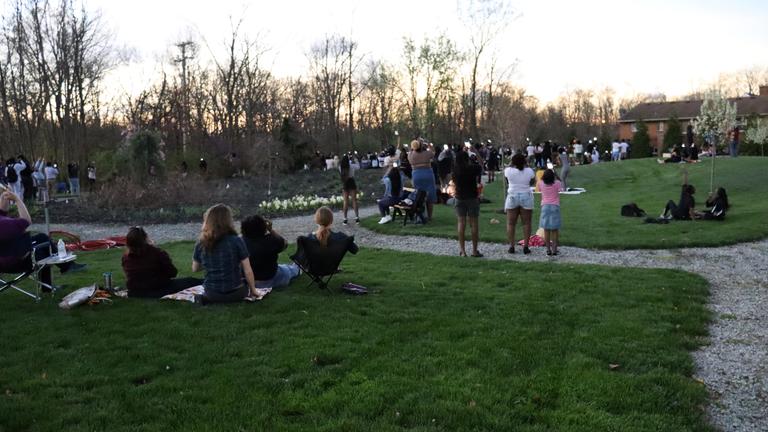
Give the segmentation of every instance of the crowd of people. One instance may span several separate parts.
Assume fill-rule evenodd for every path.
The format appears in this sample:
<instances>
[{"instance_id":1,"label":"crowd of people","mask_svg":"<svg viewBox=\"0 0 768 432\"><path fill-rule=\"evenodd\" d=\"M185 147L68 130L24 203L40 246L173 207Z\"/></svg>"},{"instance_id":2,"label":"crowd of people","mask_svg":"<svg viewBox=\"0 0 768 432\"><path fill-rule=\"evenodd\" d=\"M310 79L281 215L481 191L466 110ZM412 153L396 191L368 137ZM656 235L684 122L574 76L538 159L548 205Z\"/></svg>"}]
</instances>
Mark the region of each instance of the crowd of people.
<instances>
[{"instance_id":1,"label":"crowd of people","mask_svg":"<svg viewBox=\"0 0 768 432\"><path fill-rule=\"evenodd\" d=\"M561 225L560 193L567 190L567 180L572 164L593 163L589 154L597 148L584 148L577 139L566 147L547 142L515 151L508 148L496 148L490 143L466 143L462 146L443 146L438 153L434 144L415 138L407 147L391 148L379 155L367 155L369 162L373 156L385 171L381 179L384 190L377 202L382 224L393 222L394 207L404 204L413 205L420 193L424 198L424 208L415 212L423 215L418 222L432 223L435 205L448 204L454 206L460 256L484 257L479 248L480 226L479 220L484 184L496 181L496 171L501 171L505 185L504 210L509 253L514 254L519 243L524 255L531 254L532 216L535 203L533 190L540 191L540 215L538 224L543 233L543 242L548 256L558 256ZM202 228L191 258L192 272L204 272L204 278L177 278L178 270L167 253L154 245L144 229L138 226L130 228L126 237L127 246L122 262L129 296L157 298L201 284L204 293L195 300L201 303L233 302L257 295L257 288L278 288L287 285L301 273L297 264L278 264L278 256L289 244L263 216L253 215L242 220L239 234L235 227L232 210L224 204L216 204L205 212ZM26 231L32 222L24 200L36 196L40 201L49 199L60 173L56 163L39 159L32 163L21 156L6 161L2 181L8 185L0 197L0 270L21 263L30 237ZM695 211L695 189L688 181L686 170L680 200L667 202L661 219L690 220L701 219L722 220L730 206L725 188L718 188L706 201L707 210ZM350 209L354 212L355 223L360 223L355 175L362 162L354 152L342 155L337 165L343 197L342 223L347 226ZM309 237L323 246L346 238L345 234L332 231L333 211L326 206L316 210L314 218L317 228ZM78 168L76 162L67 165L70 192L79 193ZM628 157L628 144L618 140L610 159L619 161ZM36 234L34 241L45 242L49 240L45 234ZM470 227L471 249L467 249L466 225ZM8 212L14 203L18 217L11 217ZM522 239L517 236L518 222L522 223ZM62 272L71 271L73 264L64 264ZM50 269L42 278L50 281ZM56 252L52 246L47 253Z\"/></svg>"},{"instance_id":2,"label":"crowd of people","mask_svg":"<svg viewBox=\"0 0 768 432\"><path fill-rule=\"evenodd\" d=\"M56 193L67 193L73 195L81 194L80 183L80 165L74 161L67 163L65 172L61 171L57 162L40 158L36 159L34 163L30 161L23 155L7 159L0 158L0 182L8 185L10 190L18 196L22 197L28 202L35 198L38 202L49 202ZM86 176L88 183L89 191L93 191L96 180L96 172L95 163L91 162L86 169Z\"/></svg>"}]
</instances>

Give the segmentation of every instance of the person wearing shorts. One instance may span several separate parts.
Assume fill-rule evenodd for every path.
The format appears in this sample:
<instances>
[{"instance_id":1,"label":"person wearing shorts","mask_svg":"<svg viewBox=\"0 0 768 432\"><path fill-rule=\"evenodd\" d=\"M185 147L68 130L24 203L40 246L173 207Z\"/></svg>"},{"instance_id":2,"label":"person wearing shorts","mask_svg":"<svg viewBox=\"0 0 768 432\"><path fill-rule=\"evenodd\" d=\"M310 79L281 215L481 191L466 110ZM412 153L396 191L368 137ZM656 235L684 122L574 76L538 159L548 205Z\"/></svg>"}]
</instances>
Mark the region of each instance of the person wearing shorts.
<instances>
[{"instance_id":1,"label":"person wearing shorts","mask_svg":"<svg viewBox=\"0 0 768 432\"><path fill-rule=\"evenodd\" d=\"M521 154L517 154L513 156L511 163L513 165L504 169L505 180L507 184L507 194L505 202L505 211L507 215L507 235L510 246L508 250L509 253L514 253L515 237L515 233L518 217L522 218L524 237L523 242L524 244L523 253L529 255L530 251L528 242L531 234L531 219L533 207L533 195L530 188L535 177L534 171L530 168L526 166L526 158Z\"/></svg>"},{"instance_id":2,"label":"person wearing shorts","mask_svg":"<svg viewBox=\"0 0 768 432\"><path fill-rule=\"evenodd\" d=\"M472 252L471 257L480 257L484 256L478 251L479 233L479 194L477 180L481 173L481 169L480 165L471 161L469 155L466 151L459 151L456 156L452 174L455 187L455 209L457 217L457 224L459 245L460 249L459 256L467 256L465 248L465 230L468 219L471 229Z\"/></svg>"}]
</instances>

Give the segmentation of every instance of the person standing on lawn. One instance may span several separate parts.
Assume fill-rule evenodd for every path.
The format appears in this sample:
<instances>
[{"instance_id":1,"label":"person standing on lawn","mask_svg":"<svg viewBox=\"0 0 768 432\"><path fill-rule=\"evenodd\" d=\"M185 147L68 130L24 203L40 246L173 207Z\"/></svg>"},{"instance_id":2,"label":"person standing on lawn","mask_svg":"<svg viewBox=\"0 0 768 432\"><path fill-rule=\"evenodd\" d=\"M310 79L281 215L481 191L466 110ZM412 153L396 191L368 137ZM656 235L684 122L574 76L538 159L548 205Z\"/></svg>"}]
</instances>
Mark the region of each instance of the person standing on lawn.
<instances>
[{"instance_id":1,"label":"person standing on lawn","mask_svg":"<svg viewBox=\"0 0 768 432\"><path fill-rule=\"evenodd\" d=\"M556 179L556 175L552 169L546 169L537 186L541 192L541 213L539 226L544 229L544 240L547 247L547 256L558 255L559 232L561 225L560 205L559 194L561 187L560 181Z\"/></svg>"},{"instance_id":2,"label":"person standing on lawn","mask_svg":"<svg viewBox=\"0 0 768 432\"><path fill-rule=\"evenodd\" d=\"M79 164L76 162L70 162L67 166L68 180L69 178L70 193L73 195L80 195L79 170Z\"/></svg>"},{"instance_id":3,"label":"person standing on lawn","mask_svg":"<svg viewBox=\"0 0 768 432\"><path fill-rule=\"evenodd\" d=\"M413 140L411 143L411 152L408 154L407 159L412 169L411 178L415 189L425 191L427 195L426 203L428 220L432 220L434 204L437 202L437 197L434 174L431 166L431 162L434 157L434 152L430 145L419 140Z\"/></svg>"},{"instance_id":4,"label":"person standing on lawn","mask_svg":"<svg viewBox=\"0 0 768 432\"><path fill-rule=\"evenodd\" d=\"M479 205L478 178L481 174L481 169L479 164L472 162L466 151L461 151L457 153L453 171L453 180L455 187L455 208L457 219L458 238L460 250L459 256L467 256L465 248L465 230L468 219L471 229L472 252L471 257L481 257L484 255L478 251L479 233Z\"/></svg>"},{"instance_id":5,"label":"person standing on lawn","mask_svg":"<svg viewBox=\"0 0 768 432\"><path fill-rule=\"evenodd\" d=\"M339 168L342 183L343 211L343 225L348 225L348 212L350 205L350 201L355 214L355 220L356 224L360 223L357 198L357 192L358 188L354 177L355 169L351 162L349 155L345 154L340 161Z\"/></svg>"},{"instance_id":6,"label":"person standing on lawn","mask_svg":"<svg viewBox=\"0 0 768 432\"><path fill-rule=\"evenodd\" d=\"M505 169L504 174L507 187L507 194L504 208L507 215L507 235L510 246L508 250L509 253L515 253L515 233L518 217L522 218L524 237L524 243L523 254L530 254L529 243L529 239L531 235L531 220L534 200L532 192L530 188L533 184L535 177L534 171L530 168L526 166L526 158L521 154L515 154L511 162L512 166Z\"/></svg>"}]
</instances>

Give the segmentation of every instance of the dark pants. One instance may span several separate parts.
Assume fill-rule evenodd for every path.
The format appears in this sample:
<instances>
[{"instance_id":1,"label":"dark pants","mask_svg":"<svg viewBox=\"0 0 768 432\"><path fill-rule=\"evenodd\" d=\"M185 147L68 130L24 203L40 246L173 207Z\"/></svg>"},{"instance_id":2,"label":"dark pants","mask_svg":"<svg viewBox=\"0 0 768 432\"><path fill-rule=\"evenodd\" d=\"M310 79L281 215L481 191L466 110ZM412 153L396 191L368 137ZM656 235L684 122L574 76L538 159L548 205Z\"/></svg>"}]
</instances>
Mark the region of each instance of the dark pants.
<instances>
[{"instance_id":1,"label":"dark pants","mask_svg":"<svg viewBox=\"0 0 768 432\"><path fill-rule=\"evenodd\" d=\"M194 278L178 278L172 279L169 285L161 289L157 289L152 291L131 291L128 295L132 298L160 298L166 295L173 294L188 288L200 285L202 285L203 281L202 279Z\"/></svg>"},{"instance_id":2,"label":"dark pants","mask_svg":"<svg viewBox=\"0 0 768 432\"><path fill-rule=\"evenodd\" d=\"M388 215L389 213L389 206L393 206L399 202L398 198L389 196L391 197L386 197L382 198L377 201L381 217Z\"/></svg>"},{"instance_id":3,"label":"dark pants","mask_svg":"<svg viewBox=\"0 0 768 432\"><path fill-rule=\"evenodd\" d=\"M689 214L681 214L681 211L677 204L672 200L669 200L666 205L664 215L670 215L676 220L689 220L690 216Z\"/></svg>"},{"instance_id":4,"label":"dark pants","mask_svg":"<svg viewBox=\"0 0 768 432\"><path fill-rule=\"evenodd\" d=\"M213 291L205 290L203 297L205 302L210 303L226 303L237 302L241 301L249 294L249 290L246 285L242 285L242 286L231 292L227 293L221 293Z\"/></svg>"},{"instance_id":5,"label":"dark pants","mask_svg":"<svg viewBox=\"0 0 768 432\"><path fill-rule=\"evenodd\" d=\"M35 249L35 259L38 261L57 253L57 249L55 244L51 243L50 249L45 247ZM40 281L51 286L51 271L50 266L45 266L40 273ZM40 233L30 237L34 245L37 244L51 241L45 233ZM72 263L64 263L66 264L57 265L62 273L66 272L68 270ZM44 286L43 290L48 290Z\"/></svg>"}]
</instances>

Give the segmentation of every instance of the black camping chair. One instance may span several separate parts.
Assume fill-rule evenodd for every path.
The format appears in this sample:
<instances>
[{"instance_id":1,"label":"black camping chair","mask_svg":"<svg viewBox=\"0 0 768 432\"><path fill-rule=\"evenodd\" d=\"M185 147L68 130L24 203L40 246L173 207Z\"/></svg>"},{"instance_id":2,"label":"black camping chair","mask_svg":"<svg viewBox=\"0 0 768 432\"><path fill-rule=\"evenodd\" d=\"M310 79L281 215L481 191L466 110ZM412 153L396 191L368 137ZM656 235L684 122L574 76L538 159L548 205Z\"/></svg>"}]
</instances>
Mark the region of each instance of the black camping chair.
<instances>
[{"instance_id":1,"label":"black camping chair","mask_svg":"<svg viewBox=\"0 0 768 432\"><path fill-rule=\"evenodd\" d=\"M19 261L15 264L6 268L0 268L0 274L11 274L11 278L7 280L0 278L0 293L9 289L13 289L22 293L36 300L40 300L40 290L41 284L37 278L37 274L40 269L36 257L36 252L40 249L48 248L50 253L50 242L46 242L36 243L32 242L30 234L27 232L20 239L6 243L0 247L0 256L9 257L20 257ZM28 278L34 281L36 289L35 293L28 291L17 286L19 283Z\"/></svg>"},{"instance_id":2,"label":"black camping chair","mask_svg":"<svg viewBox=\"0 0 768 432\"><path fill-rule=\"evenodd\" d=\"M337 273L341 262L348 250L354 254L357 252L357 247L354 242L354 236L347 236L342 234L334 233L328 241L327 246L322 246L318 240L314 238L306 236L301 236L297 238L297 251L291 258L311 280L309 286L316 283L320 289L327 289L332 276Z\"/></svg>"},{"instance_id":3,"label":"black camping chair","mask_svg":"<svg viewBox=\"0 0 768 432\"><path fill-rule=\"evenodd\" d=\"M403 227L407 224L408 220L414 221L417 217L421 223L426 223L426 219L424 215L427 192L423 190L418 190L416 194L416 198L411 205L401 203L394 206L393 219L396 219L397 216L403 216Z\"/></svg>"}]
</instances>

